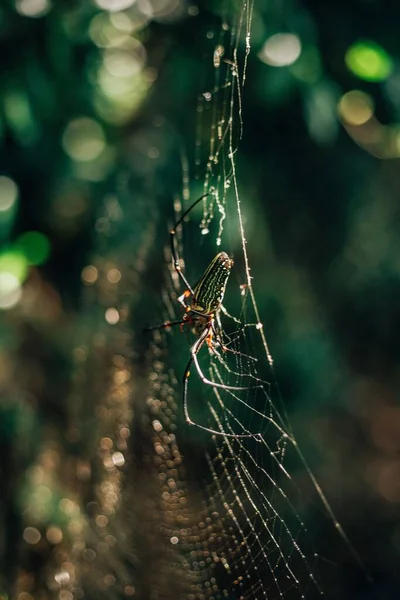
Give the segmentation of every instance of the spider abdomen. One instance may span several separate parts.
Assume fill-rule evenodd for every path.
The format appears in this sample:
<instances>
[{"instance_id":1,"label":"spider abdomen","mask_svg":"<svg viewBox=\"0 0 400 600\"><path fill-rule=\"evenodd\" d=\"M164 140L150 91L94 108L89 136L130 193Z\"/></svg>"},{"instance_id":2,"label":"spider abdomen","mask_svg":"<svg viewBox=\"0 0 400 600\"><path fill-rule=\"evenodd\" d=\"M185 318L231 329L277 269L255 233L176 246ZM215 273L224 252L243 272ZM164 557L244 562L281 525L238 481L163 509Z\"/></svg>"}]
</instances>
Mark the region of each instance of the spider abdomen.
<instances>
[{"instance_id":1,"label":"spider abdomen","mask_svg":"<svg viewBox=\"0 0 400 600\"><path fill-rule=\"evenodd\" d=\"M210 263L206 270L194 289L190 309L196 312L206 315L210 315L216 312L220 307L224 296L225 290L232 266L234 261L224 252L219 252Z\"/></svg>"}]
</instances>

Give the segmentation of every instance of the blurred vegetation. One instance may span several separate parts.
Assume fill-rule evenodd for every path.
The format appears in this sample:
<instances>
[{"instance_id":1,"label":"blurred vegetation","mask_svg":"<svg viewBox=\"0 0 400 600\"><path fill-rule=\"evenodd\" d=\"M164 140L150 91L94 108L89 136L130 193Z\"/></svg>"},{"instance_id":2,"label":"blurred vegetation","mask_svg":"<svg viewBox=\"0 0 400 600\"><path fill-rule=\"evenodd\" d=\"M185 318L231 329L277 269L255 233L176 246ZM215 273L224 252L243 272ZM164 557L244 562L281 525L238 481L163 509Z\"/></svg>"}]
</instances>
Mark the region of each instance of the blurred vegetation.
<instances>
[{"instance_id":1,"label":"blurred vegetation","mask_svg":"<svg viewBox=\"0 0 400 600\"><path fill-rule=\"evenodd\" d=\"M161 322L171 307L166 256L174 201L188 189L182 178L189 175L192 198L201 195L211 116L205 111L199 128L199 94L215 85L212 56L224 23L232 24L242 9L241 2L173 2L8 0L0 8L0 240L0 385L1 473L0 522L0 597L28 600L58 596L62 600L85 597L210 598L233 585L223 568L210 592L192 560L189 572L171 538L176 507L165 508L168 475L177 480L184 499L189 488L194 498L184 518L206 523L209 516L203 500L207 442L191 430L181 432L180 447L172 437L164 447L154 440L154 393L158 389L169 424L183 424L173 367L180 378L188 348L178 348L179 358L163 371L167 342L154 343L141 333L146 324ZM244 131L236 160L254 287L282 393L297 438L350 539L375 582L370 586L328 518L323 518L315 490L299 466L292 465L308 511L310 535L333 575L322 571L321 584L329 598L395 598L399 588L400 521L399 292L400 286L399 184L400 132L400 44L398 34L400 5L379 0L276 2L255 1L242 113ZM204 253L195 248L185 256L192 282L204 269ZM166 481L153 477L152 462L164 453ZM240 241L232 239L235 259ZM202 147L199 166L196 141ZM240 40L242 61L246 40ZM186 472L178 470L185 457Z\"/></svg>"}]
</instances>

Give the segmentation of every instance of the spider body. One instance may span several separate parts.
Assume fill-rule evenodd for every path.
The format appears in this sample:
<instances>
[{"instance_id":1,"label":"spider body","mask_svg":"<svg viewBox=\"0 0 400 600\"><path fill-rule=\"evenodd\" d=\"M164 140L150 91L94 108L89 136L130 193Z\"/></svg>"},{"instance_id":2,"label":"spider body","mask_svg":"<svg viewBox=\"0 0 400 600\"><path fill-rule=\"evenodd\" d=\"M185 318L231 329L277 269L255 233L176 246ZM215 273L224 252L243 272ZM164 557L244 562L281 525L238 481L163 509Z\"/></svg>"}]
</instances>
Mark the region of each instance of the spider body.
<instances>
[{"instance_id":1,"label":"spider body","mask_svg":"<svg viewBox=\"0 0 400 600\"><path fill-rule=\"evenodd\" d=\"M149 328L150 330L169 327L180 324L181 331L186 324L197 338L190 349L190 358L184 372L183 379L183 394L182 399L184 415L187 423L210 433L227 437L236 438L251 437L257 439L253 434L239 434L227 433L209 428L192 421L189 415L188 404L188 382L193 363L202 382L215 388L226 390L239 391L247 390L260 386L245 387L228 385L207 379L201 369L198 358L198 353L206 342L210 353L220 356L217 347L224 352L229 351L237 354L241 354L226 347L223 342L223 332L220 317L221 311L228 315L222 304L229 276L234 262L226 252L220 252L212 260L194 288L190 284L181 270L180 261L175 242L176 230L181 224L186 216L207 194L205 194L187 209L176 223L170 234L171 253L174 267L180 279L184 284L186 289L178 299L185 311L183 318L176 321L169 321L161 325Z\"/></svg>"},{"instance_id":2,"label":"spider body","mask_svg":"<svg viewBox=\"0 0 400 600\"><path fill-rule=\"evenodd\" d=\"M224 252L219 252L210 263L203 275L193 290L192 300L190 306L190 310L206 315L213 315L220 309L228 280L234 261Z\"/></svg>"}]
</instances>

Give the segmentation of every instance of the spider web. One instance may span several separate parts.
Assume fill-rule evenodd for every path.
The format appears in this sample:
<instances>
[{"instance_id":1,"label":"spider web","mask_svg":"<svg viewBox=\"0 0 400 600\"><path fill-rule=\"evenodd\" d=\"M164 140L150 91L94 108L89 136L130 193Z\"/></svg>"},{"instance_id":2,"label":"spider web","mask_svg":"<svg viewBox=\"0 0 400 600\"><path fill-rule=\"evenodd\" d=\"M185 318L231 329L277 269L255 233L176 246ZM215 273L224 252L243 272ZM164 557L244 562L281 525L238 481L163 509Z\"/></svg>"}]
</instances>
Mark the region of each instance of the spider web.
<instances>
[{"instance_id":1,"label":"spider web","mask_svg":"<svg viewBox=\"0 0 400 600\"><path fill-rule=\"evenodd\" d=\"M253 3L244 1L234 20L230 11L223 17L217 36L213 31L208 37L214 49L210 70L212 81L205 83L199 93L197 111L199 115L193 166L185 156L183 160L183 198L175 201L176 220L203 192L209 194L203 201L203 210L194 209L177 233L182 268L193 287L202 274L191 267L191 257L200 254L204 259L204 270L217 252L223 250L234 256L235 264L223 302L231 316L221 314L226 351L209 352L205 344L199 354L199 363L204 374L215 383L244 388L240 391L212 387L202 383L193 365L189 381L188 406L193 422L218 430L222 435L212 435L185 424L181 412L181 376L194 339L189 332L185 336L178 331L155 331L151 354L154 368L151 374L151 392L148 401L153 419L154 442L163 483L164 515L160 525L167 541L170 564L175 563L174 573L180 577L179 597L260 599L293 598L314 598L332 593L331 584L325 573L326 562L318 554L307 526L307 512L315 500L319 517L328 523L333 534L337 530L355 563L359 560L301 452L287 416L275 377L273 363L255 295L257 284L252 279L245 221L246 207L239 189L236 167L239 143L243 133L242 106L251 36ZM163 293L166 320L180 318L176 298L184 291L171 263L170 250L166 245L165 254L171 277ZM189 182L194 172L197 182L189 194ZM249 437L224 437L223 433L244 435ZM306 472L308 485L301 484Z\"/></svg>"}]
</instances>

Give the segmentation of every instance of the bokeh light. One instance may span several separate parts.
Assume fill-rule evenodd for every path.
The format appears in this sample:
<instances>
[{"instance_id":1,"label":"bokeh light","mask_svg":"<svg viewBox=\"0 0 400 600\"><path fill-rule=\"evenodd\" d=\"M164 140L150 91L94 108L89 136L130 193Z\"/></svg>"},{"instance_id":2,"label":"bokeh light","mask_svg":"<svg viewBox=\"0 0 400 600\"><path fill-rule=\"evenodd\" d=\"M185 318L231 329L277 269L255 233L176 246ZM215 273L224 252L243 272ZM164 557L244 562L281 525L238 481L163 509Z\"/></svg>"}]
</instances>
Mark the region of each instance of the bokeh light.
<instances>
[{"instance_id":1,"label":"bokeh light","mask_svg":"<svg viewBox=\"0 0 400 600\"><path fill-rule=\"evenodd\" d=\"M397 124L384 124L379 121L374 112L374 100L371 95L359 90L353 90L343 95L340 99L337 106L337 113L343 125L350 136L359 146L374 157L385 160L396 159L400 157L400 132Z\"/></svg>"},{"instance_id":2,"label":"bokeh light","mask_svg":"<svg viewBox=\"0 0 400 600\"><path fill-rule=\"evenodd\" d=\"M138 74L143 66L143 60L138 59L138 54L135 55L131 50L113 49L109 49L104 51L104 66L109 73L111 75L117 78L120 77L122 78L129 77Z\"/></svg>"},{"instance_id":3,"label":"bokeh light","mask_svg":"<svg viewBox=\"0 0 400 600\"><path fill-rule=\"evenodd\" d=\"M47 14L51 8L51 4L49 0L17 0L15 6L18 13L22 15L27 17L31 17L35 18L43 16Z\"/></svg>"},{"instance_id":4,"label":"bokeh light","mask_svg":"<svg viewBox=\"0 0 400 600\"><path fill-rule=\"evenodd\" d=\"M95 0L95 2L99 8L109 11L120 11L126 9L135 4L136 0Z\"/></svg>"},{"instance_id":5,"label":"bokeh light","mask_svg":"<svg viewBox=\"0 0 400 600\"><path fill-rule=\"evenodd\" d=\"M98 86L95 97L95 106L98 113L104 120L114 124L122 124L130 118L145 96L150 84L144 75L143 70L146 60L146 52L143 45L133 37L129 37L129 43L124 43L124 48L109 48L104 51L103 60L97 72L97 80Z\"/></svg>"},{"instance_id":6,"label":"bokeh light","mask_svg":"<svg viewBox=\"0 0 400 600\"><path fill-rule=\"evenodd\" d=\"M20 251L16 249L9 249L0 254L0 273L8 273L13 275L21 283L25 280L28 270L29 264L27 259L25 255Z\"/></svg>"},{"instance_id":7,"label":"bokeh light","mask_svg":"<svg viewBox=\"0 0 400 600\"><path fill-rule=\"evenodd\" d=\"M301 53L301 41L297 35L288 33L279 33L268 38L258 55L261 61L271 66L279 67L291 65L298 59Z\"/></svg>"},{"instance_id":8,"label":"bokeh light","mask_svg":"<svg viewBox=\"0 0 400 600\"><path fill-rule=\"evenodd\" d=\"M141 16L139 20L135 19L135 22L128 13L118 12L116 13L101 13L93 17L89 26L89 35L96 46L103 48L117 48L129 44L130 38L135 26L146 24L147 17Z\"/></svg>"},{"instance_id":9,"label":"bokeh light","mask_svg":"<svg viewBox=\"0 0 400 600\"><path fill-rule=\"evenodd\" d=\"M45 263L49 257L50 251L50 243L47 237L42 233L35 231L23 233L17 240L16 246L25 256L29 264L37 266Z\"/></svg>"},{"instance_id":10,"label":"bokeh light","mask_svg":"<svg viewBox=\"0 0 400 600\"><path fill-rule=\"evenodd\" d=\"M8 85L7 89L3 91L2 98L5 118L14 136L22 146L29 146L37 140L39 135L39 129L33 111L29 95L14 85Z\"/></svg>"},{"instance_id":11,"label":"bokeh light","mask_svg":"<svg viewBox=\"0 0 400 600\"><path fill-rule=\"evenodd\" d=\"M372 117L374 110L374 102L372 97L368 94L358 90L352 90L343 95L338 102L338 113L342 120L351 125L359 126L367 122Z\"/></svg>"},{"instance_id":12,"label":"bokeh light","mask_svg":"<svg viewBox=\"0 0 400 600\"><path fill-rule=\"evenodd\" d=\"M26 527L23 532L23 537L26 542L33 545L38 543L41 539L41 535L38 529L34 527Z\"/></svg>"},{"instance_id":13,"label":"bokeh light","mask_svg":"<svg viewBox=\"0 0 400 600\"><path fill-rule=\"evenodd\" d=\"M114 12L104 12L93 17L89 26L89 34L93 42L100 48L104 49L102 60L97 68L93 69L93 79L96 83L94 94L94 105L96 112L102 120L115 125L122 125L129 120L140 105L150 86L157 77L153 72L149 77L145 69L146 61L146 51L140 40L133 36L133 32L143 27L151 17L151 5L142 3L134 5L129 12L121 12L121 8Z\"/></svg>"},{"instance_id":14,"label":"bokeh light","mask_svg":"<svg viewBox=\"0 0 400 600\"><path fill-rule=\"evenodd\" d=\"M62 139L62 144L65 151L72 160L79 162L87 162L92 161L99 157L106 145L104 133L103 129L97 121L86 117L82 117L74 119L70 122L64 132Z\"/></svg>"},{"instance_id":15,"label":"bokeh light","mask_svg":"<svg viewBox=\"0 0 400 600\"><path fill-rule=\"evenodd\" d=\"M21 298L22 294L21 286L19 281L17 277L13 274L6 271L0 271L0 309L7 309L11 308L17 304Z\"/></svg>"},{"instance_id":16,"label":"bokeh light","mask_svg":"<svg viewBox=\"0 0 400 600\"><path fill-rule=\"evenodd\" d=\"M120 452L116 452L112 454L112 461L114 465L118 467L122 467L125 463L125 459L123 454Z\"/></svg>"},{"instance_id":17,"label":"bokeh light","mask_svg":"<svg viewBox=\"0 0 400 600\"><path fill-rule=\"evenodd\" d=\"M61 572L54 574L54 578L59 585L62 586L67 585L70 583L71 577L70 573L67 571L61 571Z\"/></svg>"},{"instance_id":18,"label":"bokeh light","mask_svg":"<svg viewBox=\"0 0 400 600\"><path fill-rule=\"evenodd\" d=\"M350 46L345 55L345 61L347 66L352 73L361 79L372 82L380 82L385 80L389 77L393 70L393 60L385 50L379 45L371 41L359 41Z\"/></svg>"},{"instance_id":19,"label":"bokeh light","mask_svg":"<svg viewBox=\"0 0 400 600\"><path fill-rule=\"evenodd\" d=\"M113 307L111 307L106 310L105 317L106 320L109 324L114 325L118 323L120 319L120 317L119 313L117 309Z\"/></svg>"},{"instance_id":20,"label":"bokeh light","mask_svg":"<svg viewBox=\"0 0 400 600\"><path fill-rule=\"evenodd\" d=\"M98 277L98 271L96 267L92 265L88 265L84 267L84 268L81 275L83 283L87 285L91 285L93 284L97 281Z\"/></svg>"},{"instance_id":21,"label":"bokeh light","mask_svg":"<svg viewBox=\"0 0 400 600\"><path fill-rule=\"evenodd\" d=\"M26 258L23 253L14 249L9 249L0 254L0 309L9 309L16 305L22 297L22 284L27 275L29 266Z\"/></svg>"},{"instance_id":22,"label":"bokeh light","mask_svg":"<svg viewBox=\"0 0 400 600\"><path fill-rule=\"evenodd\" d=\"M56 525L52 525L47 528L46 533L46 537L49 542L54 545L55 545L61 542L63 538L63 534L61 529Z\"/></svg>"},{"instance_id":23,"label":"bokeh light","mask_svg":"<svg viewBox=\"0 0 400 600\"><path fill-rule=\"evenodd\" d=\"M14 205L17 200L18 196L18 188L15 182L10 178L6 176L0 176L0 212L7 211Z\"/></svg>"},{"instance_id":24,"label":"bokeh light","mask_svg":"<svg viewBox=\"0 0 400 600\"><path fill-rule=\"evenodd\" d=\"M107 273L107 278L110 283L118 283L121 279L121 273L118 269L114 268L111 268Z\"/></svg>"},{"instance_id":25,"label":"bokeh light","mask_svg":"<svg viewBox=\"0 0 400 600\"><path fill-rule=\"evenodd\" d=\"M109 13L109 20L113 27L118 30L123 32L132 33L134 29L134 25L133 21L131 17L128 13L124 12Z\"/></svg>"}]
</instances>

